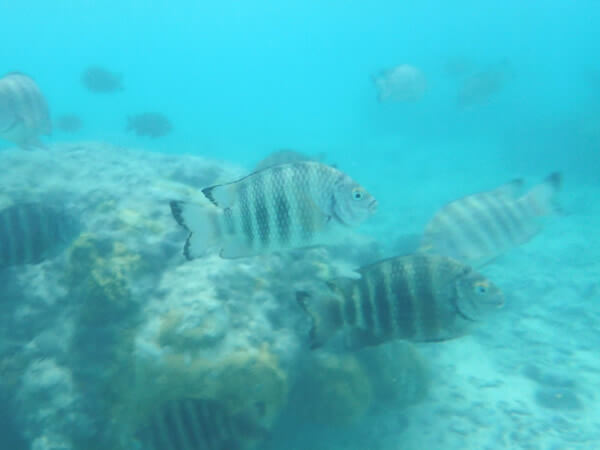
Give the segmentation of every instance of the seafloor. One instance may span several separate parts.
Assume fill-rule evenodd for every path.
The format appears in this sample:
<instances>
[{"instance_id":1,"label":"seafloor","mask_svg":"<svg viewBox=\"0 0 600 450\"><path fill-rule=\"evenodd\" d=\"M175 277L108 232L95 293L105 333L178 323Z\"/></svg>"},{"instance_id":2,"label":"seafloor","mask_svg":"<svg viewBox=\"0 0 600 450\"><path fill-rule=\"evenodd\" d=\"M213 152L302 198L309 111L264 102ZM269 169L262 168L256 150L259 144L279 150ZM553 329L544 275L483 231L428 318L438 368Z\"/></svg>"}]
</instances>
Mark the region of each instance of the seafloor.
<instances>
[{"instance_id":1,"label":"seafloor","mask_svg":"<svg viewBox=\"0 0 600 450\"><path fill-rule=\"evenodd\" d=\"M34 450L105 449L141 449L135 439L136 431L162 402L187 397L215 399L231 412L250 411L254 419L269 430L262 442L247 441L247 448L299 450L500 449L588 449L600 447L600 409L596 397L600 391L600 269L598 232L600 220L597 186L580 185L568 177L561 198L564 213L547 221L540 236L481 269L506 293L506 308L469 336L443 343L411 345L399 341L351 354L335 347L311 352L307 348L308 321L293 300L296 289L322 290L322 281L383 256L410 251L415 246L414 229L403 231L390 210L383 214L390 230L367 224L341 245L228 261L213 255L187 263L180 253L185 236L170 216L168 199L198 199L198 188L242 175L247 169L199 157L166 155L90 142L51 145L48 151L25 152L17 149L0 152L0 208L22 201L60 202L79 216L85 230L61 256L36 266L12 268L0 272L0 396L3 400L0 429L22 435ZM411 204L411 216L425 221L444 194L441 187L434 202ZM3 448L19 448L16 441Z\"/></svg>"}]
</instances>

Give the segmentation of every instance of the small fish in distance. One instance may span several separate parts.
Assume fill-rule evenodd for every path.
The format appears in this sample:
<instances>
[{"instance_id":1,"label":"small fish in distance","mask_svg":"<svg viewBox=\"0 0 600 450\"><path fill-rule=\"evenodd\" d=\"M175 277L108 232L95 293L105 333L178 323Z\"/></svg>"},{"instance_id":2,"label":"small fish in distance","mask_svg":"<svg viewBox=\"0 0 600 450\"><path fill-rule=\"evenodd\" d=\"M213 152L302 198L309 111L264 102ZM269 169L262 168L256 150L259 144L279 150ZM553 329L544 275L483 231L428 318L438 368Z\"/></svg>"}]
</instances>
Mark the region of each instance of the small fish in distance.
<instances>
[{"instance_id":1,"label":"small fish in distance","mask_svg":"<svg viewBox=\"0 0 600 450\"><path fill-rule=\"evenodd\" d=\"M408 64L404 64L385 70L373 78L378 94L378 100L381 102L387 101L398 102L410 102L420 100L423 96L427 88L427 82L423 73L417 68Z\"/></svg>"},{"instance_id":2,"label":"small fish in distance","mask_svg":"<svg viewBox=\"0 0 600 450\"><path fill-rule=\"evenodd\" d=\"M160 113L148 112L128 117L128 122L126 127L126 131L132 131L139 136L146 136L152 138L156 138L164 136L168 134L172 131L172 125L167 117Z\"/></svg>"},{"instance_id":3,"label":"small fish in distance","mask_svg":"<svg viewBox=\"0 0 600 450\"><path fill-rule=\"evenodd\" d=\"M99 66L95 65L89 67L82 73L81 80L84 86L90 91L94 93L101 93L101 94L118 92L123 90L122 81L122 76L119 74L113 73Z\"/></svg>"},{"instance_id":4,"label":"small fish in distance","mask_svg":"<svg viewBox=\"0 0 600 450\"><path fill-rule=\"evenodd\" d=\"M224 258L236 258L283 250L324 244L332 241L343 228L357 225L376 212L377 202L373 196L346 174L332 167L316 162L299 162L270 167L253 173L239 180L230 183L208 187L201 191L214 206L177 201L170 201L171 211L177 223L189 232L184 248L184 255L189 259L202 255L212 248Z\"/></svg>"}]
</instances>

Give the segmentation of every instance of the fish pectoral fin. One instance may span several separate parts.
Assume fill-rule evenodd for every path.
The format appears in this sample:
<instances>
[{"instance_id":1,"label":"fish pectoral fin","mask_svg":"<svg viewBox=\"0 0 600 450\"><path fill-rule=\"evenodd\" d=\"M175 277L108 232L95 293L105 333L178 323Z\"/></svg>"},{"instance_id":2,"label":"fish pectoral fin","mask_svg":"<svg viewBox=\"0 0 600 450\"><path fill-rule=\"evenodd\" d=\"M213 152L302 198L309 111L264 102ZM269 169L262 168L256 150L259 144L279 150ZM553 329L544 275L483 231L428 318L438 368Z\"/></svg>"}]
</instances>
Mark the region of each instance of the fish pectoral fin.
<instances>
[{"instance_id":1,"label":"fish pectoral fin","mask_svg":"<svg viewBox=\"0 0 600 450\"><path fill-rule=\"evenodd\" d=\"M234 205L237 195L237 183L230 183L228 184L216 185L212 186L202 189L202 192L207 199L216 206L224 209L226 208L230 208Z\"/></svg>"}]
</instances>

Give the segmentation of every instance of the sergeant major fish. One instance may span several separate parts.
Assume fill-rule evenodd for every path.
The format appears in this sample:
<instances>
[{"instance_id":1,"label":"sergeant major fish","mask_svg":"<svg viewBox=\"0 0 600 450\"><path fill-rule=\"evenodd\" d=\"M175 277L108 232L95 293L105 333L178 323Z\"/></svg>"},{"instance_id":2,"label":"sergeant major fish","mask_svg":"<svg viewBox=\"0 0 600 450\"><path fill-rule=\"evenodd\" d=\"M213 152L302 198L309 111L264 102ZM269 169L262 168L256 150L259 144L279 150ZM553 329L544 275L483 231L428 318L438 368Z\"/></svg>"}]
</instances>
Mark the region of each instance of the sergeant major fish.
<instances>
[{"instance_id":1,"label":"sergeant major fish","mask_svg":"<svg viewBox=\"0 0 600 450\"><path fill-rule=\"evenodd\" d=\"M375 212L378 203L366 190L347 175L332 167L316 162L299 162L265 168L236 181L204 188L201 193L218 208L208 208L203 205L177 201L170 201L171 210L176 222L189 232L183 254L190 260L210 249L216 249L223 258L235 258L286 249L322 244L332 237L327 231L333 231L333 225L353 226L359 224Z\"/></svg>"},{"instance_id":2,"label":"sergeant major fish","mask_svg":"<svg viewBox=\"0 0 600 450\"><path fill-rule=\"evenodd\" d=\"M392 339L402 339L418 342L441 341L458 337L468 333L476 324L503 305L503 295L497 287L470 267L452 259L443 256L414 254L386 259L359 269L360 279L341 278L328 282L328 292L319 299L306 292L297 292L297 302L312 319L312 328L310 332L310 345L312 349L320 347L337 332L345 329L349 332L347 342L350 348L357 349L365 346L381 344Z\"/></svg>"},{"instance_id":3,"label":"sergeant major fish","mask_svg":"<svg viewBox=\"0 0 600 450\"><path fill-rule=\"evenodd\" d=\"M260 440L266 436L267 432L253 419L251 415L242 413L234 415L228 414L224 407L212 400L185 398L168 402L157 409L140 429L138 435L146 450L242 450L244 442Z\"/></svg>"},{"instance_id":4,"label":"sergeant major fish","mask_svg":"<svg viewBox=\"0 0 600 450\"><path fill-rule=\"evenodd\" d=\"M515 246L525 243L538 233L541 229L539 217L555 212L557 208L554 201L561 184L561 177L559 173L554 173L520 197L518 194L524 182L520 178L491 191L474 194L451 202L440 209L426 226L419 251L449 256L469 264L478 265L486 263Z\"/></svg>"},{"instance_id":5,"label":"sergeant major fish","mask_svg":"<svg viewBox=\"0 0 600 450\"><path fill-rule=\"evenodd\" d=\"M43 147L39 139L39 135L48 135L52 132L49 110L45 99L35 82L28 76L21 73L14 72L6 75L0 79L0 137L12 142L25 149L33 147Z\"/></svg>"},{"instance_id":6,"label":"sergeant major fish","mask_svg":"<svg viewBox=\"0 0 600 450\"><path fill-rule=\"evenodd\" d=\"M73 217L60 209L47 206L40 203L21 203L0 210L0 268L30 264L37 264L60 253L66 246L79 232L79 225Z\"/></svg>"}]
</instances>

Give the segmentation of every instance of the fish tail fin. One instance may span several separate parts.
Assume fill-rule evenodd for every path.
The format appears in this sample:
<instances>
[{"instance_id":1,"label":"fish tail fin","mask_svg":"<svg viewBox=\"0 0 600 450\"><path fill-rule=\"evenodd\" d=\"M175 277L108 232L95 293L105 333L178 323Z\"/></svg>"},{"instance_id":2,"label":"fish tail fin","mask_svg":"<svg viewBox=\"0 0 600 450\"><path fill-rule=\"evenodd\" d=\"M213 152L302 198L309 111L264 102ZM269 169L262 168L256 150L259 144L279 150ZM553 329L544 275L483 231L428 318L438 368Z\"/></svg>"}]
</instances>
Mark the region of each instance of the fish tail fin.
<instances>
[{"instance_id":1,"label":"fish tail fin","mask_svg":"<svg viewBox=\"0 0 600 450\"><path fill-rule=\"evenodd\" d=\"M296 292L296 299L299 305L311 319L312 325L309 335L310 343L310 349L315 349L324 345L333 335L337 330L339 324L337 324L334 316L331 312L332 299L327 300L316 308L310 293L303 291Z\"/></svg>"},{"instance_id":2,"label":"fish tail fin","mask_svg":"<svg viewBox=\"0 0 600 450\"><path fill-rule=\"evenodd\" d=\"M189 261L203 255L206 251L217 243L217 239L211 219L217 219L213 215L216 211L211 211L202 205L180 201L170 201L170 206L171 212L176 222L189 233L184 245L183 254Z\"/></svg>"},{"instance_id":3,"label":"fish tail fin","mask_svg":"<svg viewBox=\"0 0 600 450\"><path fill-rule=\"evenodd\" d=\"M561 208L556 201L556 196L562 185L562 175L558 172L553 172L540 183L536 185L525 194L525 199L528 204L532 206L536 214L542 216L561 212Z\"/></svg>"}]
</instances>

